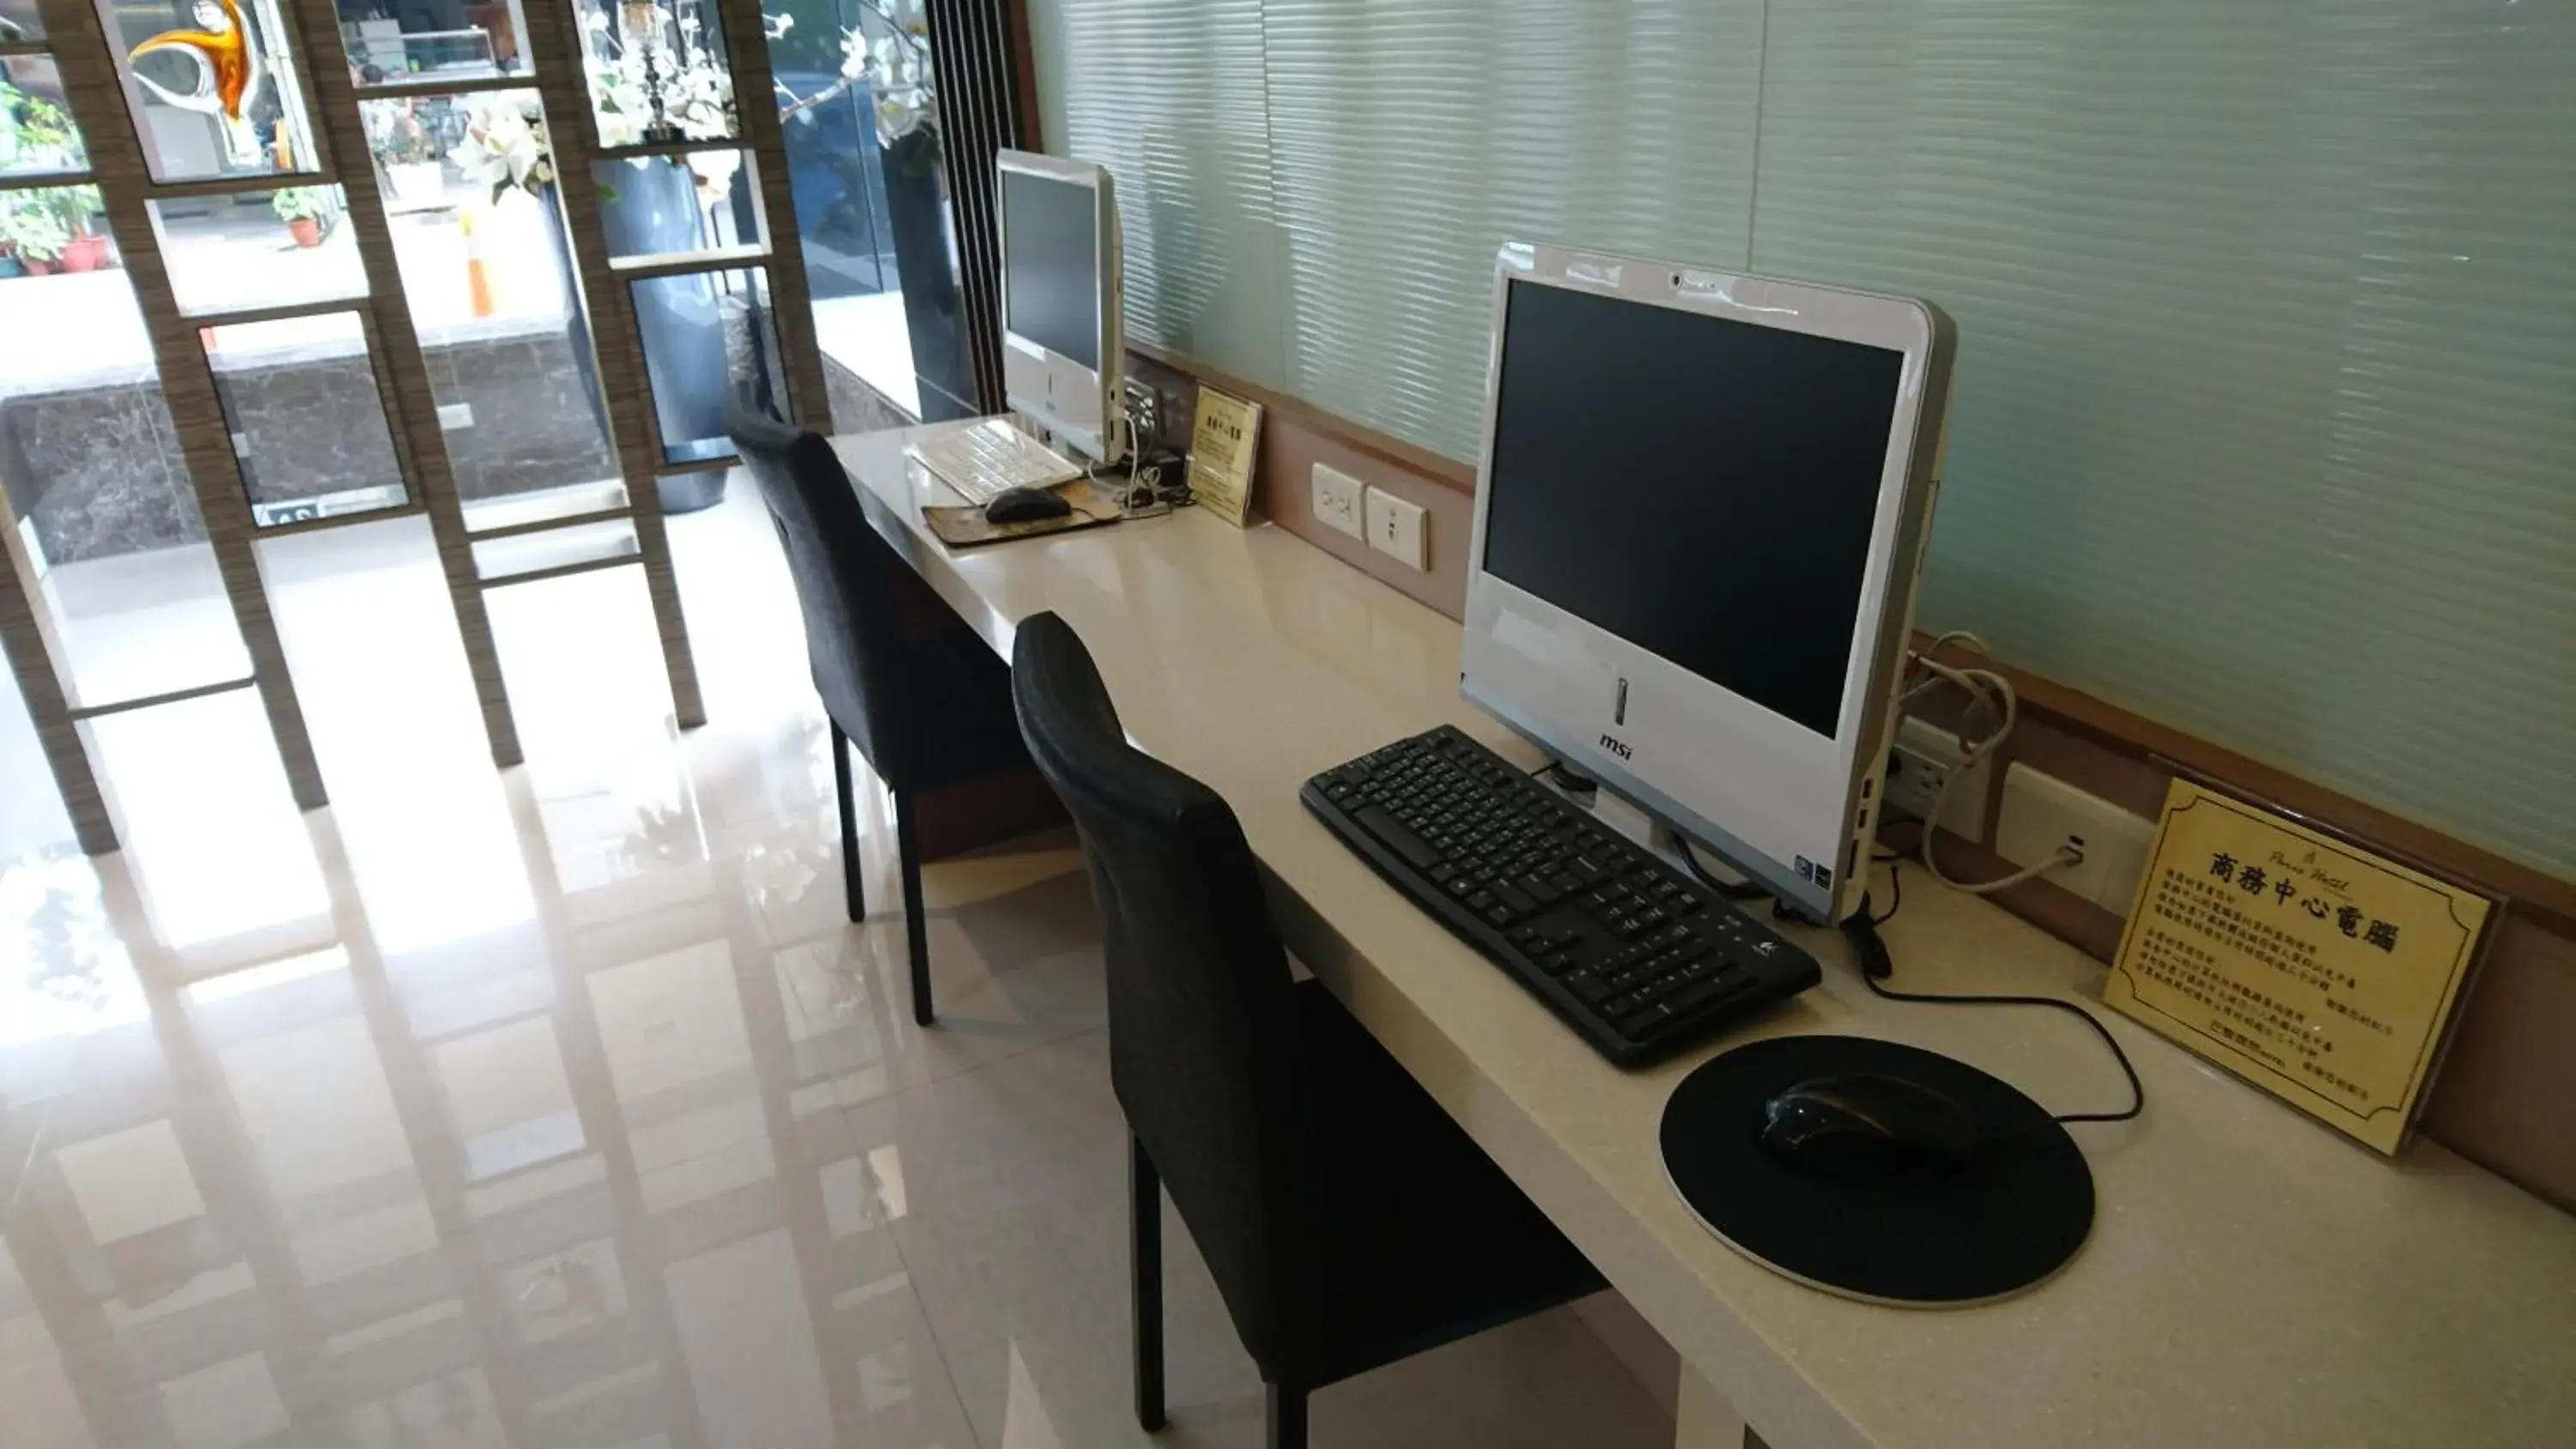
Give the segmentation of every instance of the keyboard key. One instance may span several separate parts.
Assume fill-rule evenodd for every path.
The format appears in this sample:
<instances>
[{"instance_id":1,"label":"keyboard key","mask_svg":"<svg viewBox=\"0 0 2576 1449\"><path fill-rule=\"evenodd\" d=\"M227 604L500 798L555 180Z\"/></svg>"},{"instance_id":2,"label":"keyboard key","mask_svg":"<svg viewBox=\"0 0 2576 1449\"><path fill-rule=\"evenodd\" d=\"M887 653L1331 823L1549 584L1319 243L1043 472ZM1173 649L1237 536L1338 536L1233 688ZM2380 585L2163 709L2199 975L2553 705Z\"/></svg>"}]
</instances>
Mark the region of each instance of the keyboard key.
<instances>
[{"instance_id":1,"label":"keyboard key","mask_svg":"<svg viewBox=\"0 0 2576 1449\"><path fill-rule=\"evenodd\" d=\"M1647 1003L1628 1013L1614 1015L1614 1020L1622 1033L1634 1039L1642 1039L1671 1021L1675 1013L1664 1003Z\"/></svg>"},{"instance_id":2,"label":"keyboard key","mask_svg":"<svg viewBox=\"0 0 2576 1449\"><path fill-rule=\"evenodd\" d=\"M1423 869L1441 860L1439 853L1407 828L1383 806L1368 806L1351 816L1355 823L1395 851L1416 869Z\"/></svg>"},{"instance_id":3,"label":"keyboard key","mask_svg":"<svg viewBox=\"0 0 2576 1449\"><path fill-rule=\"evenodd\" d=\"M1707 978L1688 983L1663 1003L1676 1014L1689 1012L1714 1002L1722 1001L1736 994L1745 982L1745 978L1730 980Z\"/></svg>"},{"instance_id":4,"label":"keyboard key","mask_svg":"<svg viewBox=\"0 0 2576 1449\"><path fill-rule=\"evenodd\" d=\"M1566 988L1588 1004L1596 1005L1601 1001L1615 995L1616 991L1590 972L1578 970L1567 974L1561 979Z\"/></svg>"}]
</instances>

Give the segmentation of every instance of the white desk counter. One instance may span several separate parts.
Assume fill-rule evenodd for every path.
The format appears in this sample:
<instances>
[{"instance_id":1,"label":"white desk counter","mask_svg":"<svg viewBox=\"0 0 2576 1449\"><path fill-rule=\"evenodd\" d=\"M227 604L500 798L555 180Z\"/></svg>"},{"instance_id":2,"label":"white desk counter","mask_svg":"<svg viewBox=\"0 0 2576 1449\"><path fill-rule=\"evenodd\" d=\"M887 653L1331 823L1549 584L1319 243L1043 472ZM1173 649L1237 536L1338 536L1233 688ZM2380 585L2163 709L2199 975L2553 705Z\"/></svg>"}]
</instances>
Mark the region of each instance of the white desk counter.
<instances>
[{"instance_id":1,"label":"white desk counter","mask_svg":"<svg viewBox=\"0 0 2576 1449\"><path fill-rule=\"evenodd\" d=\"M1297 790L1312 773L1446 720L1526 763L1538 755L1457 697L1458 625L1278 529L1236 530L1200 511L952 554L921 528L918 501L957 501L900 453L908 432L835 439L879 529L1005 658L1018 620L1051 609L1074 626L1096 657L1133 739L1227 798L1268 872L1286 940L1669 1341L1684 1360L1683 1442L1721 1443L1727 1404L1777 1449L1854 1446L2576 1445L2576 1220L2427 1142L2393 1166L2120 1019L2111 1019L2149 1094L2143 1120L2073 1128L2093 1163L2100 1207L2091 1240L2060 1276L2020 1298L1973 1309L1917 1312L1851 1303L1778 1277L1709 1236L1667 1185L1655 1139L1666 1093L1712 1047L1641 1075L1611 1068L1516 984L1399 895L1306 813ZM2058 1012L1896 1005L1865 992L1838 932L1795 931L1824 965L1825 984L1722 1040L1826 1029L1898 1039L1971 1061L2060 1111L2118 1107L2126 1088L2097 1039ZM1904 987L2051 992L2098 998L2100 966L2002 911L1906 871L1902 911L1885 931Z\"/></svg>"}]
</instances>

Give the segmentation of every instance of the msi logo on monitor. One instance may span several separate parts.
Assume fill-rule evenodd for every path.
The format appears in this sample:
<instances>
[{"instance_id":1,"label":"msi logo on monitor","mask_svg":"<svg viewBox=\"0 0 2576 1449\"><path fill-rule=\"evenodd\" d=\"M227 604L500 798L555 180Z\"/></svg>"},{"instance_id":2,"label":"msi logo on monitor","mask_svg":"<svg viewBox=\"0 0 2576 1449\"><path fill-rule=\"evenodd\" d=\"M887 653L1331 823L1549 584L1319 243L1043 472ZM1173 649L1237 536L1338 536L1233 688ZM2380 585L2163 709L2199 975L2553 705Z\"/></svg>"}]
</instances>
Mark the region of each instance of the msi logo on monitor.
<instances>
[{"instance_id":1,"label":"msi logo on monitor","mask_svg":"<svg viewBox=\"0 0 2576 1449\"><path fill-rule=\"evenodd\" d=\"M1613 726L1624 726L1627 711L1629 692L1629 680L1623 676L1616 679L1616 686L1613 703ZM1600 735L1600 745L1622 761L1632 759L1631 747L1608 733Z\"/></svg>"}]
</instances>

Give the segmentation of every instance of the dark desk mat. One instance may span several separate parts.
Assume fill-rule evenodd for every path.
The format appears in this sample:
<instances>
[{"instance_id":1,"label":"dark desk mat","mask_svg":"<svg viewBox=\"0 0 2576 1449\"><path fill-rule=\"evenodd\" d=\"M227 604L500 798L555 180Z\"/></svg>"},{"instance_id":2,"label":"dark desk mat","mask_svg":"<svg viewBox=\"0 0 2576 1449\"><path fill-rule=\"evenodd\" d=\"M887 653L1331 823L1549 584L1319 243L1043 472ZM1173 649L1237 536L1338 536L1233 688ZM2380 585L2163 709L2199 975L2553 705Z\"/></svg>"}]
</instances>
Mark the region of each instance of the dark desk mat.
<instances>
[{"instance_id":1,"label":"dark desk mat","mask_svg":"<svg viewBox=\"0 0 2576 1449\"><path fill-rule=\"evenodd\" d=\"M1056 518L1001 525L986 521L982 505L923 506L921 510L926 525L951 550L1097 527L1121 521L1119 505L1084 480L1076 479L1047 488L1070 505L1071 513Z\"/></svg>"},{"instance_id":2,"label":"dark desk mat","mask_svg":"<svg viewBox=\"0 0 2576 1449\"><path fill-rule=\"evenodd\" d=\"M2066 1130L2021 1092L1964 1063L1902 1044L1856 1037L1809 1035L1755 1041L1706 1061L1674 1088L1661 1121L1661 1145L1670 1180L1703 1223L1729 1245L1789 1277L1846 1296L1894 1304L1953 1307L2007 1296L2043 1282L2071 1259L2089 1234L2095 1204L2090 1168ZM1973 1111L1987 1141L1968 1164L1874 1182L1846 1180L1793 1171L1757 1140L1767 1100L1797 1081L1841 1074L1904 1075L1949 1095Z\"/></svg>"}]
</instances>

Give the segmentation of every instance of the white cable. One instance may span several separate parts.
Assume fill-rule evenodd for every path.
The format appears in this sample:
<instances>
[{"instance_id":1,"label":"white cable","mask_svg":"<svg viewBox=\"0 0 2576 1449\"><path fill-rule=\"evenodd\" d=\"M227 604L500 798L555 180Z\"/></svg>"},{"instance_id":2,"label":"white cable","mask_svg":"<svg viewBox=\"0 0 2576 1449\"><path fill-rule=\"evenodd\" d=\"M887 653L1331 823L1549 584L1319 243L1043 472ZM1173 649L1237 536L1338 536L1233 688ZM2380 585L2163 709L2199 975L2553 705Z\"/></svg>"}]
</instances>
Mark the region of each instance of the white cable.
<instances>
[{"instance_id":1,"label":"white cable","mask_svg":"<svg viewBox=\"0 0 2576 1449\"><path fill-rule=\"evenodd\" d=\"M1980 762L1991 757L2007 739L2018 720L2017 696L2009 680L1994 670L1978 668L1961 669L1941 662L1933 656L1947 643L1960 640L1990 658L1990 652L1980 637L1960 629L1941 634L1910 660L1909 674L1917 669L1929 677L1900 689L1898 707L1946 684L1956 686L1970 697L1958 731L1963 751L1959 763L1948 772L1925 812L1918 849L1922 865L1934 879L1965 894L1987 894L2034 879L2052 870L2081 863L2084 853L2073 845L2061 844L2052 858L1990 881L1967 883L1948 878L1937 862L1934 847L1935 824L1941 818L1952 788ZM1980 705L1998 720L1994 729L1971 744L1967 728Z\"/></svg>"}]
</instances>

